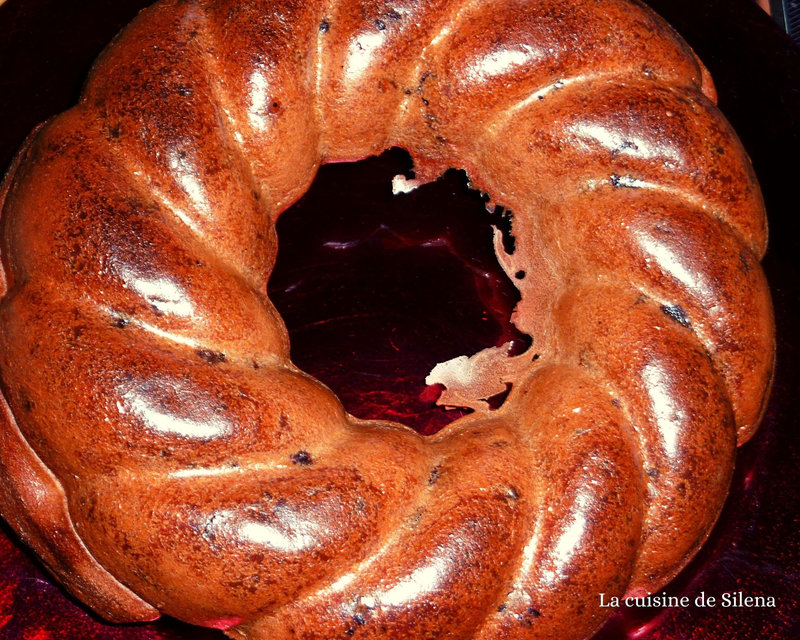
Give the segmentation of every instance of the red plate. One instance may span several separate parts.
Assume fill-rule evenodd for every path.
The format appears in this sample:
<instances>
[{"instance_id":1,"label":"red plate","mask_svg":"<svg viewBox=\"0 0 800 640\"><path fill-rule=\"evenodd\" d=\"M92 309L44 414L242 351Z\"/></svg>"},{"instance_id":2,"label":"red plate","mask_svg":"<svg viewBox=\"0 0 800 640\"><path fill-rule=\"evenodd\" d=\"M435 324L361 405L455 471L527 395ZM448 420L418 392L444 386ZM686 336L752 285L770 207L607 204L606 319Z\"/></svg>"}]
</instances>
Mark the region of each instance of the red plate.
<instances>
[{"instance_id":1,"label":"red plate","mask_svg":"<svg viewBox=\"0 0 800 640\"><path fill-rule=\"evenodd\" d=\"M490 243L492 219L457 172L402 199L392 198L388 186L392 176L408 169L408 157L396 150L358 165L324 166L310 193L283 217L279 227L281 250L270 293L292 333L293 358L300 366L332 387L354 415L401 420L428 434L459 415L434 407L435 390L425 388L424 377L434 363L515 337L507 322L516 294L494 260ZM800 53L749 0L660 0L651 4L680 30L711 69L718 86L721 105L750 152L763 187L770 217L771 243L765 266L773 290L778 326L778 372L766 419L755 439L741 450L729 501L716 529L696 560L664 591L691 599L688 607L657 609L627 608L615 615L597 637L604 639L791 639L800 637L800 536L798 414L800 280L795 257L800 254L796 193L799 170L782 159L796 157L800 128ZM5 167L31 127L74 103L90 63L104 45L146 3L139 0L91 0L73 4L48 0L9 0L0 9L0 167ZM0 638L38 640L223 638L220 633L192 628L170 620L135 626L104 625L62 591L3 524L0 534ZM699 595L739 594L775 598L776 607L701 607L693 603Z\"/></svg>"}]
</instances>

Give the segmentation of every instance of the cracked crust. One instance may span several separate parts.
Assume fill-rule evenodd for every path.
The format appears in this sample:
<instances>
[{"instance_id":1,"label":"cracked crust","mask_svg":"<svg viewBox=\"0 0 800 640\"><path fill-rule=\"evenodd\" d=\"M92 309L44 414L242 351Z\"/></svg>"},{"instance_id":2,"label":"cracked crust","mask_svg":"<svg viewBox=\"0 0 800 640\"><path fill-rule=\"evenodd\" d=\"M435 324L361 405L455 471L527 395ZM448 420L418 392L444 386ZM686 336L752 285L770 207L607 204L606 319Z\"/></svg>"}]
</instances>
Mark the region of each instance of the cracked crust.
<instances>
[{"instance_id":1,"label":"cracked crust","mask_svg":"<svg viewBox=\"0 0 800 640\"><path fill-rule=\"evenodd\" d=\"M773 313L759 260L767 242L763 203L745 152L717 108L709 75L683 40L644 6L620 0L481 3L475 0L337 2L166 0L143 12L98 59L78 105L40 128L21 152L2 192L3 299L0 305L0 376L5 402L0 460L2 514L73 593L109 620L142 620L162 612L242 638L582 638L606 619L596 596L658 590L685 565L706 538L727 495L736 444L751 436L763 411L774 359ZM404 426L349 417L331 391L291 365L287 331L265 292L277 249L274 220L307 189L320 163L367 157L391 146L405 147L414 159L417 185L452 167L466 169L472 184L512 211L513 253L496 241L498 257L522 294L512 321L533 339L530 351L511 359L496 349L449 368L446 400L478 409L426 440ZM493 412L480 399L511 386L504 404Z\"/></svg>"}]
</instances>

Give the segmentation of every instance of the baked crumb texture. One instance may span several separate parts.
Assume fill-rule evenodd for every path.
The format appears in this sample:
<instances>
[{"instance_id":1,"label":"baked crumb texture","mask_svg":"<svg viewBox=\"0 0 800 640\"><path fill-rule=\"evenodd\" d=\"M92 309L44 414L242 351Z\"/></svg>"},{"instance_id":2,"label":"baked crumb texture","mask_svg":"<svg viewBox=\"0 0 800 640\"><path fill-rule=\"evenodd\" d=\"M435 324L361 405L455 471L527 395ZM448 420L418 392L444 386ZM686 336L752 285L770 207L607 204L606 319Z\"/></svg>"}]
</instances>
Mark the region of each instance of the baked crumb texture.
<instances>
[{"instance_id":1,"label":"baked crumb texture","mask_svg":"<svg viewBox=\"0 0 800 640\"><path fill-rule=\"evenodd\" d=\"M169 0L143 12L97 59L79 103L34 132L2 188L0 354L3 398L0 440L0 509L11 526L74 595L110 621L149 620L165 614L249 639L329 638L583 638L609 615L598 598L654 592L676 575L706 539L727 494L737 443L749 439L761 418L773 368L774 340L770 298L759 262L767 242L763 203L748 158L717 107L710 77L685 42L643 5L622 0L444 1ZM476 409L428 439L400 425L354 419L327 388L291 365L286 328L265 293L276 252L275 219L307 189L321 163L365 158L395 145L407 149L415 160L415 187L452 167L466 169L472 184L511 211L514 252L497 254L522 296L512 321L533 339L529 352L509 358L501 347L438 368L448 402ZM503 406L491 411L483 399L511 385Z\"/></svg>"}]
</instances>

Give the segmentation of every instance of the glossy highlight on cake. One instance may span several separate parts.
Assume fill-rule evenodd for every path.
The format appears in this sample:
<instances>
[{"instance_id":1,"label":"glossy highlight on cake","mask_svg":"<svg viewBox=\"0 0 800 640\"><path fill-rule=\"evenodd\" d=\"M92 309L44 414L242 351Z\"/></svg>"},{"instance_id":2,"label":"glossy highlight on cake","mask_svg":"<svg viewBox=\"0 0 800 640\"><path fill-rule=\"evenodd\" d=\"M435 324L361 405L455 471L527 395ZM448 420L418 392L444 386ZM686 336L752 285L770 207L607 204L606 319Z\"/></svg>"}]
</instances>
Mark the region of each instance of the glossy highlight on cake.
<instances>
[{"instance_id":1,"label":"glossy highlight on cake","mask_svg":"<svg viewBox=\"0 0 800 640\"><path fill-rule=\"evenodd\" d=\"M774 352L770 301L759 265L766 237L762 203L748 160L714 103L711 81L685 43L645 8L621 2L492 6L464 3L382 4L160 3L139 17L99 59L78 106L45 125L24 147L4 186L2 219L5 284L0 323L4 396L3 515L60 580L87 604L110 620L148 620L163 612L193 623L237 619L234 637L502 637L583 637L602 622L596 593L653 592L675 575L704 541L728 490L735 444L750 437L763 411ZM427 440L399 425L352 418L328 389L290 364L287 332L265 292L276 250L274 221L305 191L321 163L367 157L395 145L410 151L419 181L432 180L450 166L465 169L473 185L512 212L513 251L497 241L498 258L521 292L513 322L533 340L528 352L510 357L498 349L472 361L448 389L475 410ZM483 402L498 384L511 390L499 409Z\"/></svg>"}]
</instances>

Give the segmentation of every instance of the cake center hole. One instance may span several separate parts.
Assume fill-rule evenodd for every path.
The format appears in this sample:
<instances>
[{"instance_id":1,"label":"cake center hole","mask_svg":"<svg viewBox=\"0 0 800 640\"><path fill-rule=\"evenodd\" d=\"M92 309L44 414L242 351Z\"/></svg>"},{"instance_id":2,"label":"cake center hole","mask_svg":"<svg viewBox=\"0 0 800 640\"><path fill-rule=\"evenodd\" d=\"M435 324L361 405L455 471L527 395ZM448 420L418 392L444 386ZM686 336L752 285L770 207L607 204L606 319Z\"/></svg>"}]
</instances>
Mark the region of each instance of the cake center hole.
<instances>
[{"instance_id":1,"label":"cake center hole","mask_svg":"<svg viewBox=\"0 0 800 640\"><path fill-rule=\"evenodd\" d=\"M308 192L278 220L279 253L268 291L290 332L292 362L333 389L349 412L360 418L396 420L430 435L466 412L461 409L446 410L434 404L441 389L425 385L426 376L437 363L511 341L520 352L526 348L529 340L508 321L520 294L498 264L493 248L493 225L505 225L502 211L488 212L484 195L469 188L464 172L448 171L441 179L406 193L393 194L392 181L395 176L413 176L411 158L404 150L392 149L381 155L355 163L323 165Z\"/></svg>"}]
</instances>

